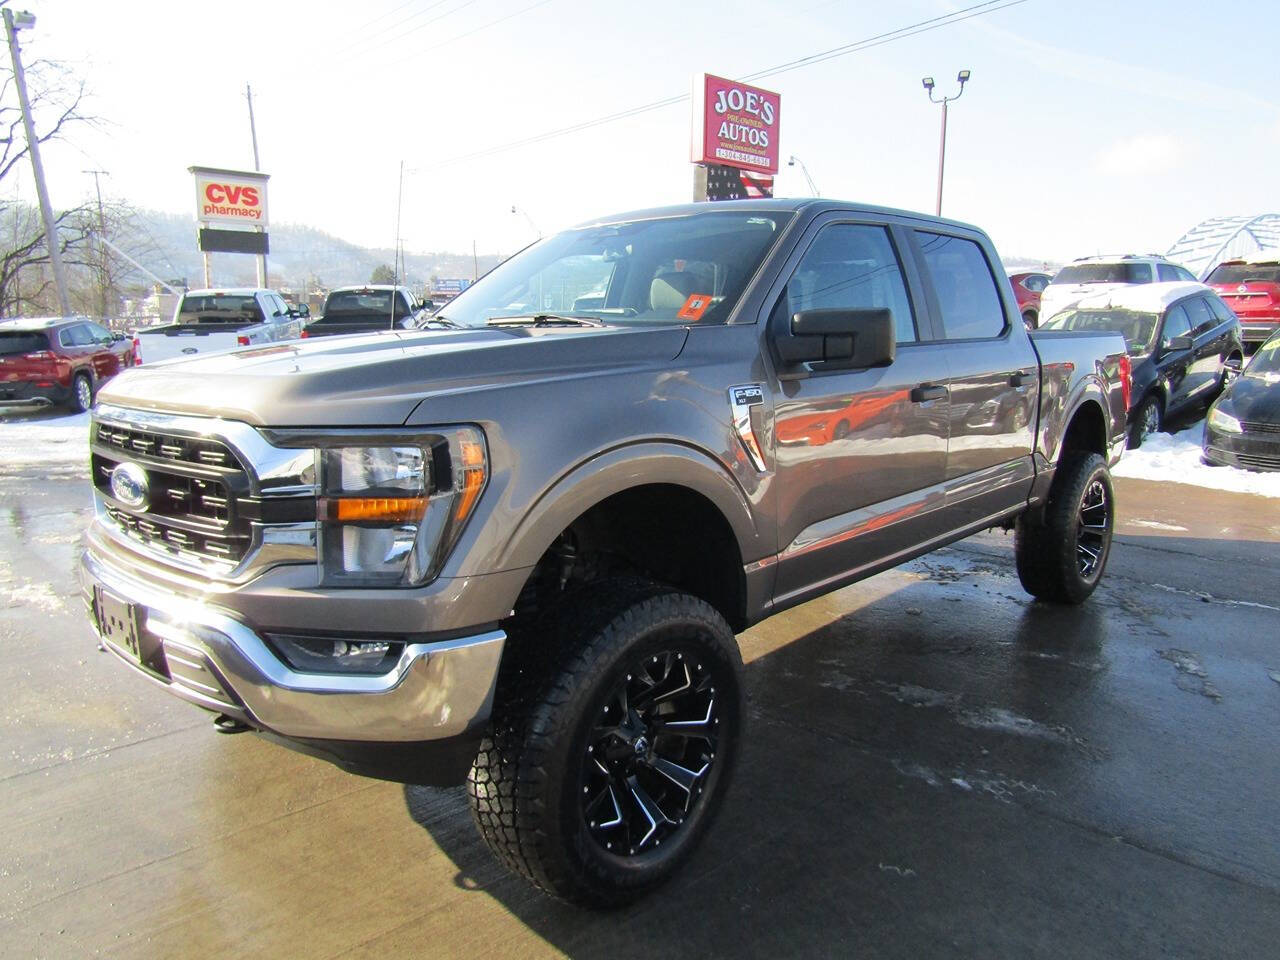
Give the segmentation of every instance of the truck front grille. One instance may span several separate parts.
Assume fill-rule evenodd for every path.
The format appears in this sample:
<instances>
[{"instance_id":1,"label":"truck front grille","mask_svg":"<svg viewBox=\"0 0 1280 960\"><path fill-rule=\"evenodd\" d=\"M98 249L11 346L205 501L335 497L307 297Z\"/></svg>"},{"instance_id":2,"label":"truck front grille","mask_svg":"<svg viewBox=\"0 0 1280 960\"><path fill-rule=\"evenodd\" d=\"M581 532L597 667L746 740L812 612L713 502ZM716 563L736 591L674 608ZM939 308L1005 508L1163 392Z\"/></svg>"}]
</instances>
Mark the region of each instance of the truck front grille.
<instances>
[{"instance_id":1,"label":"truck front grille","mask_svg":"<svg viewBox=\"0 0 1280 960\"><path fill-rule=\"evenodd\" d=\"M92 480L104 503L106 519L122 534L160 556L177 560L207 561L230 570L245 557L251 546L253 529L240 507L250 492L249 473L231 448L216 440L183 436L101 423L94 427L92 459ZM128 460L145 471L148 482L146 503L136 508L114 498L111 483L114 468Z\"/></svg>"}]
</instances>

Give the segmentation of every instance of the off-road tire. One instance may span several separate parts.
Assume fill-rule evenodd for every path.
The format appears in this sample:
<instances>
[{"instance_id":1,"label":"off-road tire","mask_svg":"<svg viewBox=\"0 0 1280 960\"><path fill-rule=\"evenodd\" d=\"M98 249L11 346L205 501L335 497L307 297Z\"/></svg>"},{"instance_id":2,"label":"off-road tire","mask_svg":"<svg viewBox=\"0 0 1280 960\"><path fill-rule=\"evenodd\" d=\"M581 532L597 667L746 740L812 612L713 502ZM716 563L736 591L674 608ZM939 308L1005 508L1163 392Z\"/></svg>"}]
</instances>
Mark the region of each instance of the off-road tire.
<instances>
[{"instance_id":1,"label":"off-road tire","mask_svg":"<svg viewBox=\"0 0 1280 960\"><path fill-rule=\"evenodd\" d=\"M1147 395L1135 410L1128 432L1127 449L1138 449L1144 441L1162 428L1164 417L1163 405L1159 397L1155 393Z\"/></svg>"},{"instance_id":2,"label":"off-road tire","mask_svg":"<svg viewBox=\"0 0 1280 960\"><path fill-rule=\"evenodd\" d=\"M730 779L743 717L740 655L731 628L709 604L677 590L642 580L616 579L594 583L564 598L535 628L509 640L489 728L467 782L473 817L483 839L501 862L548 894L573 903L597 907L618 906L638 898L668 878L687 857L710 824ZM716 677L712 691L717 721L709 765L686 814L655 844L635 855L605 850L597 824L585 813L585 763L612 691L630 680L630 666L664 650L678 650Z\"/></svg>"},{"instance_id":3,"label":"off-road tire","mask_svg":"<svg viewBox=\"0 0 1280 960\"><path fill-rule=\"evenodd\" d=\"M1090 596L1102 577L1109 555L1115 524L1114 490L1106 463L1099 454L1068 454L1058 468L1042 518L1019 517L1015 529L1015 556L1018 575L1025 590L1038 599L1059 603L1080 604ZM1083 569L1088 550L1098 553L1094 565L1087 571ZM1099 519L1101 529L1093 529L1085 524ZM1101 506L1089 506L1100 494L1102 499Z\"/></svg>"},{"instance_id":4,"label":"off-road tire","mask_svg":"<svg viewBox=\"0 0 1280 960\"><path fill-rule=\"evenodd\" d=\"M71 385L71 394L68 404L73 413L85 413L92 405L93 393L92 380L88 374L81 372L73 377Z\"/></svg>"}]
</instances>

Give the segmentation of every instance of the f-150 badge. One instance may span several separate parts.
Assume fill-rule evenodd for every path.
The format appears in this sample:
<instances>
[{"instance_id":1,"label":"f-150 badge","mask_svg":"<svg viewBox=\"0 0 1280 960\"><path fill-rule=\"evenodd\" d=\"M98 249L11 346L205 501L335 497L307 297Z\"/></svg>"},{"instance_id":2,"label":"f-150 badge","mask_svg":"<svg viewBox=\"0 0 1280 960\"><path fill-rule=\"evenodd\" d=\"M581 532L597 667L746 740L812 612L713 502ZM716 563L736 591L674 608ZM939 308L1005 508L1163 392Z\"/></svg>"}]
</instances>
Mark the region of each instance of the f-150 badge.
<instances>
[{"instance_id":1,"label":"f-150 badge","mask_svg":"<svg viewBox=\"0 0 1280 960\"><path fill-rule=\"evenodd\" d=\"M728 393L733 419L734 430L753 464L761 473L766 471L763 449L756 436L751 416L751 407L764 403L763 390L761 384L748 384L729 387Z\"/></svg>"}]
</instances>

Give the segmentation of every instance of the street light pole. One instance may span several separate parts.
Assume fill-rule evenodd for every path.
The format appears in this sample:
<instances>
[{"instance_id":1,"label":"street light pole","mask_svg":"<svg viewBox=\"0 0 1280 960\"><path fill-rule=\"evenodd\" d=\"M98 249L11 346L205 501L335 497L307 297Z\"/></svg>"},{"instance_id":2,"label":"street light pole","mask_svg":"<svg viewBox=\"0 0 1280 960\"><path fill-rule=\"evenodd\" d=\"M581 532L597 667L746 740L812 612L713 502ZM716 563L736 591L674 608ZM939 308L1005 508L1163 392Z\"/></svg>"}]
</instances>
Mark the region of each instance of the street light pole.
<instances>
[{"instance_id":1,"label":"street light pole","mask_svg":"<svg viewBox=\"0 0 1280 960\"><path fill-rule=\"evenodd\" d=\"M959 84L959 91L953 96L939 99L934 96L934 81L932 77L923 78L922 83L928 94L931 102L942 104L942 110L936 200L936 215L941 217L945 161L948 109L949 101L959 99L963 92L965 83L971 78L971 70L960 70L956 78Z\"/></svg>"},{"instance_id":2,"label":"street light pole","mask_svg":"<svg viewBox=\"0 0 1280 960\"><path fill-rule=\"evenodd\" d=\"M788 166L799 166L803 174L814 197L820 197L821 195L808 171L806 166L801 159L794 155L791 155L788 162Z\"/></svg>"},{"instance_id":3,"label":"street light pole","mask_svg":"<svg viewBox=\"0 0 1280 960\"><path fill-rule=\"evenodd\" d=\"M2 11L18 96L45 230L46 242L62 315L67 317L72 314L58 238L57 229L47 191L39 149L39 139L35 132L27 93L23 68L16 34L19 29L34 26L35 16L25 11L15 15L7 6Z\"/></svg>"}]
</instances>

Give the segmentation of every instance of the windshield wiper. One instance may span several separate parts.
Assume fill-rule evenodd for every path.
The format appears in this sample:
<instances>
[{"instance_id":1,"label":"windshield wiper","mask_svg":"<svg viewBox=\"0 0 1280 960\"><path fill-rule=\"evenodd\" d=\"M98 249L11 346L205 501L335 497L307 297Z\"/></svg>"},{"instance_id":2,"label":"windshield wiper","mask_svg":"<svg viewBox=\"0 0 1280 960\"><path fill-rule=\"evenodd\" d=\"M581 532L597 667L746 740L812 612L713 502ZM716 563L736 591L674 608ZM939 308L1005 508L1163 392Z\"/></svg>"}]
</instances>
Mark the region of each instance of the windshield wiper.
<instances>
[{"instance_id":1,"label":"windshield wiper","mask_svg":"<svg viewBox=\"0 0 1280 960\"><path fill-rule=\"evenodd\" d=\"M433 315L422 318L414 324L414 329L428 329L434 326L447 329L462 329L461 325L441 315Z\"/></svg>"},{"instance_id":2,"label":"windshield wiper","mask_svg":"<svg viewBox=\"0 0 1280 960\"><path fill-rule=\"evenodd\" d=\"M560 325L599 327L605 326L602 322L591 318L578 316L568 316L546 313L523 315L490 318L486 323L492 326L515 325L530 325L537 327Z\"/></svg>"}]
</instances>

